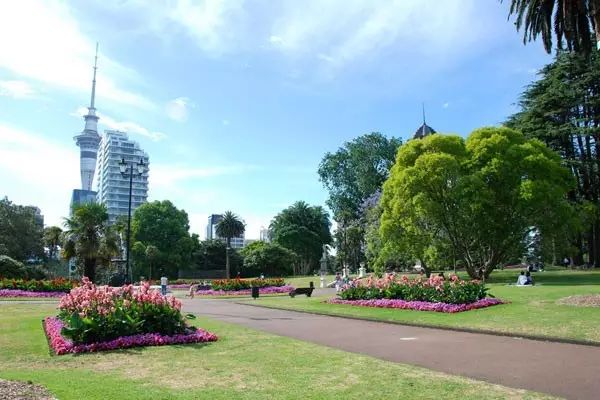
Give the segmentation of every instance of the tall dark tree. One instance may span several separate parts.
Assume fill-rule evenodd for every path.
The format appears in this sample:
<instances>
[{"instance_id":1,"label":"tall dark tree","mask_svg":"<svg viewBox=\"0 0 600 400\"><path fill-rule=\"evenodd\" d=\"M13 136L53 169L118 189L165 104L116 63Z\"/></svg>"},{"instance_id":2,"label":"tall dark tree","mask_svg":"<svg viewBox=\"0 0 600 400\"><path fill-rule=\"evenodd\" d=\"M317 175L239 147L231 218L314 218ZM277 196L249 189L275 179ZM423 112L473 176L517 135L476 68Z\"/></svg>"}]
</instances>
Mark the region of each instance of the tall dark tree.
<instances>
[{"instance_id":1,"label":"tall dark tree","mask_svg":"<svg viewBox=\"0 0 600 400\"><path fill-rule=\"evenodd\" d=\"M558 251L569 251L576 264L583 264L584 254L588 255L590 264L600 266L600 194L600 149L598 145L600 138L600 54L594 51L589 57L573 54L559 54L553 63L544 67L540 73L540 79L528 86L522 95L520 103L521 111L511 117L506 124L522 131L528 136L538 138L559 153L575 179L577 187L568 194L571 202L578 205L589 221L582 234L571 228L565 234L562 240L558 240L551 245ZM572 245L571 249L565 249L564 245L569 239ZM567 253L562 253L561 258Z\"/></svg>"},{"instance_id":2,"label":"tall dark tree","mask_svg":"<svg viewBox=\"0 0 600 400\"><path fill-rule=\"evenodd\" d=\"M316 268L317 263L321 256L322 252L322 244L332 244L332 237L330 231L330 223L328 214L321 206L310 206L302 200L295 203L278 214L273 220L270 225L270 234L273 242L278 244L292 251L298 256L298 260L294 265L294 274L307 274Z\"/></svg>"},{"instance_id":3,"label":"tall dark tree","mask_svg":"<svg viewBox=\"0 0 600 400\"><path fill-rule=\"evenodd\" d=\"M510 16L515 16L515 23L517 30L523 29L524 37L524 42L535 40L541 35L545 50L550 54L553 46L553 36L556 36L556 44L558 49L563 49L565 43L569 51L586 54L590 54L594 46L594 36L596 44L600 44L600 0L511 0Z\"/></svg>"},{"instance_id":4,"label":"tall dark tree","mask_svg":"<svg viewBox=\"0 0 600 400\"><path fill-rule=\"evenodd\" d=\"M83 275L87 277L94 282L96 278L96 271L98 266L107 266L113 256L118 254L118 248L116 235L108 224L109 219L107 210L104 205L96 203L90 203L76 207L73 211L73 215L69 218L65 219L65 224L66 230L63 235L62 255L65 259L76 258L78 265L83 265Z\"/></svg>"},{"instance_id":5,"label":"tall dark tree","mask_svg":"<svg viewBox=\"0 0 600 400\"><path fill-rule=\"evenodd\" d=\"M179 210L168 200L145 203L137 208L132 218L132 243L140 242L142 246L135 259L136 264L142 266L141 270L150 271L150 262L153 268L152 275L165 274L170 278L176 278L180 268L186 268L190 264L194 243L189 233L189 222L187 213L183 210ZM150 254L145 254L149 246L154 248Z\"/></svg>"},{"instance_id":6,"label":"tall dark tree","mask_svg":"<svg viewBox=\"0 0 600 400\"><path fill-rule=\"evenodd\" d=\"M0 200L0 254L6 255L18 261L24 261L30 258L40 258L44 256L43 245L43 226L36 219L36 207L16 205L6 198Z\"/></svg>"},{"instance_id":7,"label":"tall dark tree","mask_svg":"<svg viewBox=\"0 0 600 400\"><path fill-rule=\"evenodd\" d=\"M61 228L56 226L45 227L43 235L44 244L48 249L48 258L51 260L55 258L58 246L60 245L62 232L63 232Z\"/></svg>"},{"instance_id":8,"label":"tall dark tree","mask_svg":"<svg viewBox=\"0 0 600 400\"><path fill-rule=\"evenodd\" d=\"M226 277L230 279L230 254L229 256L231 239L242 235L245 231L245 224L237 215L230 211L226 211L221 221L219 221L216 227L216 233L218 236L226 239Z\"/></svg>"}]
</instances>

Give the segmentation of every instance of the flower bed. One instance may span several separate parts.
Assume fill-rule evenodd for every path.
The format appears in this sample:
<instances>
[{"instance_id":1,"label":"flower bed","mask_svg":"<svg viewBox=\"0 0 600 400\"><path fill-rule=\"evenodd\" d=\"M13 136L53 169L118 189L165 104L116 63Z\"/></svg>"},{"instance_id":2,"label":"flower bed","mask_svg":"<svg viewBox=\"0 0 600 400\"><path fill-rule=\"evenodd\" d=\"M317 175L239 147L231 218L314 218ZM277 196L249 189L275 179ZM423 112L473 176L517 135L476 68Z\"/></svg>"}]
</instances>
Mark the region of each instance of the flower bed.
<instances>
[{"instance_id":1,"label":"flower bed","mask_svg":"<svg viewBox=\"0 0 600 400\"><path fill-rule=\"evenodd\" d=\"M418 278L410 280L406 275L399 278L390 275L385 278L379 279L354 280L351 284L345 285L339 295L342 300L360 300L395 299L409 301L417 301L435 303L460 304L469 304L485 298L487 294L487 289L481 281L473 280L469 281L461 280L454 274L448 280L440 276L432 276L428 278Z\"/></svg>"},{"instance_id":2,"label":"flower bed","mask_svg":"<svg viewBox=\"0 0 600 400\"><path fill-rule=\"evenodd\" d=\"M160 295L160 291L150 289L150 284L146 281L138 288L128 285L118 288L106 286L97 286L84 277L81 286L75 288L61 298L59 306L59 316L47 318L43 324L51 347L58 354L108 350L137 346L203 342L217 340L216 336L202 330L187 325L180 311L181 303L177 298Z\"/></svg>"},{"instance_id":3,"label":"flower bed","mask_svg":"<svg viewBox=\"0 0 600 400\"><path fill-rule=\"evenodd\" d=\"M23 290L15 289L17 290L7 289L0 289L0 298L11 298L15 297L32 298L58 298L63 296L66 294L63 292L58 292L54 291L46 292L40 292Z\"/></svg>"},{"instance_id":4,"label":"flower bed","mask_svg":"<svg viewBox=\"0 0 600 400\"><path fill-rule=\"evenodd\" d=\"M70 340L64 337L61 333L65 326L63 322L57 317L48 317L43 320L43 325L50 347L55 354L60 355L71 353L80 353L122 349L143 346L158 346L174 344L200 343L216 341L218 336L198 328L195 329L191 328L186 332L181 334L168 335L164 335L157 333L147 333L121 337L107 341L76 345Z\"/></svg>"},{"instance_id":5,"label":"flower bed","mask_svg":"<svg viewBox=\"0 0 600 400\"><path fill-rule=\"evenodd\" d=\"M408 301L397 299L381 299L359 300L345 300L334 298L326 302L333 304L343 304L357 306L381 308L391 308L424 311L431 311L447 313L454 313L461 312L488 307L505 303L500 300L493 298L484 298L472 303L464 304L453 304L437 302L413 301Z\"/></svg>"},{"instance_id":6,"label":"flower bed","mask_svg":"<svg viewBox=\"0 0 600 400\"><path fill-rule=\"evenodd\" d=\"M251 279L242 279L236 278L234 279L229 279L213 280L211 284L213 290L233 291L237 291L246 289L250 289L253 287L257 287L261 288L268 287L281 287L285 285L284 279L282 278Z\"/></svg>"},{"instance_id":7,"label":"flower bed","mask_svg":"<svg viewBox=\"0 0 600 400\"><path fill-rule=\"evenodd\" d=\"M77 286L77 281L60 278L49 280L38 280L16 279L8 279L0 279L0 289L19 290L33 292L61 292L62 294L67 293L73 288Z\"/></svg>"},{"instance_id":8,"label":"flower bed","mask_svg":"<svg viewBox=\"0 0 600 400\"><path fill-rule=\"evenodd\" d=\"M204 296L247 296L251 295L251 289L235 290L217 290L212 289L208 290L200 290L196 292L197 295ZM259 294L286 294L294 290L294 287L287 285L282 286L277 286L259 287Z\"/></svg>"}]
</instances>

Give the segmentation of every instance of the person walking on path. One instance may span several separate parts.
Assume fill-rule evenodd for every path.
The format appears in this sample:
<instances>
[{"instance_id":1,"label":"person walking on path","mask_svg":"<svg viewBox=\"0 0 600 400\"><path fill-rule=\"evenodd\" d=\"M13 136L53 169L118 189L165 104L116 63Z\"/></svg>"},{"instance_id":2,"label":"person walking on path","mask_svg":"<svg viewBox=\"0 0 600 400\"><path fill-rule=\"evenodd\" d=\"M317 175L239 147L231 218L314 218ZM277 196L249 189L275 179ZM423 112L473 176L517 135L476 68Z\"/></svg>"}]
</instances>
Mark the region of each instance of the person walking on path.
<instances>
[{"instance_id":1,"label":"person walking on path","mask_svg":"<svg viewBox=\"0 0 600 400\"><path fill-rule=\"evenodd\" d=\"M160 279L161 288L161 292L164 297L167 293L167 289L168 279L166 276L162 276Z\"/></svg>"}]
</instances>

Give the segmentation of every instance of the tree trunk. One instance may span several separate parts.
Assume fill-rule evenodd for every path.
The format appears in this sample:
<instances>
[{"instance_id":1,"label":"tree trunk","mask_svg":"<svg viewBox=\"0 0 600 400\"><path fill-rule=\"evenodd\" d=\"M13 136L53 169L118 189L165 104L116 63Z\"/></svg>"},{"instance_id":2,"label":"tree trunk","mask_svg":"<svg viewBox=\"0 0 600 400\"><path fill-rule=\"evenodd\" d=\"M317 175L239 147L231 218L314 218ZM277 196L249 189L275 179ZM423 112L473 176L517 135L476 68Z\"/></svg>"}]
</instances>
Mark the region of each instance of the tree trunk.
<instances>
[{"instance_id":1,"label":"tree trunk","mask_svg":"<svg viewBox=\"0 0 600 400\"><path fill-rule=\"evenodd\" d=\"M87 277L90 281L95 282L96 264L96 259L94 258L85 258L84 261L84 276Z\"/></svg>"},{"instance_id":2,"label":"tree trunk","mask_svg":"<svg viewBox=\"0 0 600 400\"><path fill-rule=\"evenodd\" d=\"M226 243L226 278L230 280L230 238L227 238Z\"/></svg>"},{"instance_id":3,"label":"tree trunk","mask_svg":"<svg viewBox=\"0 0 600 400\"><path fill-rule=\"evenodd\" d=\"M591 0L590 3L590 13L591 17L594 22L595 35L596 41L597 50L600 51L600 0Z\"/></svg>"}]
</instances>

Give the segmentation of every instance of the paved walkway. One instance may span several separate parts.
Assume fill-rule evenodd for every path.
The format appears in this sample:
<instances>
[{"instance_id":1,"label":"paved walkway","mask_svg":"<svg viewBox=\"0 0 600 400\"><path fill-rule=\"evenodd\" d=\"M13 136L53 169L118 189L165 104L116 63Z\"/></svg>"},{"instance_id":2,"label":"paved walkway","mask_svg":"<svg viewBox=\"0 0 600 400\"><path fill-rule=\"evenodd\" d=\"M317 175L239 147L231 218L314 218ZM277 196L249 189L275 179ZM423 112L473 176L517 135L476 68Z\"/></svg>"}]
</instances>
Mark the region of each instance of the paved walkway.
<instances>
[{"instance_id":1,"label":"paved walkway","mask_svg":"<svg viewBox=\"0 0 600 400\"><path fill-rule=\"evenodd\" d=\"M233 301L221 300L184 300L184 311L280 335L299 339L352 352L364 354L390 361L415 365L455 375L460 375L516 388L521 388L546 393L571 399L600 399L600 347L546 342L489 335L458 332L434 329L413 327L270 309L238 304Z\"/></svg>"}]
</instances>

